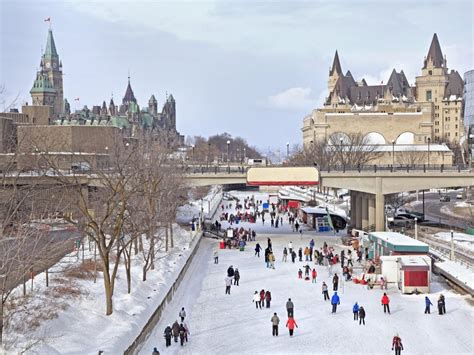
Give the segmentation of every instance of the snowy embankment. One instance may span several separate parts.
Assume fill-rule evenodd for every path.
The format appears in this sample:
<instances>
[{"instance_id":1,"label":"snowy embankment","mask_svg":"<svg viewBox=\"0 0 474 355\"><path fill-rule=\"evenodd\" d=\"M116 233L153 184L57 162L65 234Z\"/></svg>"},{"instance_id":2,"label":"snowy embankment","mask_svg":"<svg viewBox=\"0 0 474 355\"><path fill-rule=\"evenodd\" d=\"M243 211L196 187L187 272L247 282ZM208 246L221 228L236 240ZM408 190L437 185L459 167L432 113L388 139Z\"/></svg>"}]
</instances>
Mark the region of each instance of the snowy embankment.
<instances>
[{"instance_id":1,"label":"snowy embankment","mask_svg":"<svg viewBox=\"0 0 474 355\"><path fill-rule=\"evenodd\" d=\"M196 200L192 200L187 204L178 208L178 211L176 219L177 223L183 224L189 224L193 219L198 220L200 216L202 210L204 217L208 217L216 209L222 198L222 186L216 185L211 188L208 194L204 197L200 199Z\"/></svg>"},{"instance_id":2,"label":"snowy embankment","mask_svg":"<svg viewBox=\"0 0 474 355\"><path fill-rule=\"evenodd\" d=\"M474 275L472 269L455 261L446 260L444 261L435 263L435 266L443 272L449 275L458 281L458 283L469 289L472 296L474 293Z\"/></svg>"},{"instance_id":3,"label":"snowy embankment","mask_svg":"<svg viewBox=\"0 0 474 355\"><path fill-rule=\"evenodd\" d=\"M453 232L453 238L455 245L461 246L462 247L468 250L469 252L474 253L474 236L465 233L457 232ZM451 241L451 232L439 232L433 235L436 237L445 241Z\"/></svg>"},{"instance_id":4,"label":"snowy embankment","mask_svg":"<svg viewBox=\"0 0 474 355\"><path fill-rule=\"evenodd\" d=\"M22 298L22 285L14 290L15 298L21 300L25 315L13 317L12 326L7 328L5 335L5 342L8 346L7 353L25 352L29 354L97 354L100 350L107 354L121 354L134 340L164 297L184 266L195 244L193 240L199 234L182 228L174 223L174 246L166 253L162 247L157 254L154 270L148 271L146 283L142 281L143 256L139 253L133 257L131 270L132 278L131 294L127 294L127 284L124 265L120 265L113 298L113 315L105 316L105 300L102 273L97 273L97 283L92 282L93 271L87 266L94 257L94 248L85 243L84 253L80 250L66 256L49 272L49 287L46 287L46 274L42 273L36 276L31 291L28 283L28 297ZM214 188L205 198L209 199L210 213L218 206L222 194L221 190ZM200 208L200 204L194 202L190 204ZM187 220L183 216L179 215L180 219Z\"/></svg>"}]
</instances>

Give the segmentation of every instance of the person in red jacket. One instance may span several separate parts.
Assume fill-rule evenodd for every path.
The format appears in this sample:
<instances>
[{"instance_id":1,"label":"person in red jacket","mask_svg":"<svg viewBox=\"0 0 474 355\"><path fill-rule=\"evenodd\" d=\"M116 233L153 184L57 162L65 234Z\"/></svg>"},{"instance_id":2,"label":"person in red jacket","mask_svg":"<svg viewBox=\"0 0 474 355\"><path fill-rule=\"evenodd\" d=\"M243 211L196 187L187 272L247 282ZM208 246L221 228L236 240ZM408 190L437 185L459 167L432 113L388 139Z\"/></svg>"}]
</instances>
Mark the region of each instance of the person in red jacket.
<instances>
[{"instance_id":1,"label":"person in red jacket","mask_svg":"<svg viewBox=\"0 0 474 355\"><path fill-rule=\"evenodd\" d=\"M271 297L271 293L268 289L265 293L266 308L270 308Z\"/></svg>"},{"instance_id":2,"label":"person in red jacket","mask_svg":"<svg viewBox=\"0 0 474 355\"><path fill-rule=\"evenodd\" d=\"M384 313L387 313L387 311L390 315L390 310L389 305L390 301L389 298L385 292L381 300L384 310Z\"/></svg>"},{"instance_id":3,"label":"person in red jacket","mask_svg":"<svg viewBox=\"0 0 474 355\"><path fill-rule=\"evenodd\" d=\"M295 325L297 329L298 327L296 323L296 322L293 317L290 316L287 321L286 326L289 330L289 335L292 336L293 336Z\"/></svg>"},{"instance_id":4,"label":"person in red jacket","mask_svg":"<svg viewBox=\"0 0 474 355\"><path fill-rule=\"evenodd\" d=\"M262 289L260 292L260 302L262 306L262 308L265 304L265 290Z\"/></svg>"},{"instance_id":5,"label":"person in red jacket","mask_svg":"<svg viewBox=\"0 0 474 355\"><path fill-rule=\"evenodd\" d=\"M315 268L313 268L312 273L312 283L316 283L317 272Z\"/></svg>"},{"instance_id":6,"label":"person in red jacket","mask_svg":"<svg viewBox=\"0 0 474 355\"><path fill-rule=\"evenodd\" d=\"M395 350L395 354L398 355L400 355L402 350L403 350L403 346L402 341L398 334L397 334L393 337L392 344L392 350Z\"/></svg>"}]
</instances>

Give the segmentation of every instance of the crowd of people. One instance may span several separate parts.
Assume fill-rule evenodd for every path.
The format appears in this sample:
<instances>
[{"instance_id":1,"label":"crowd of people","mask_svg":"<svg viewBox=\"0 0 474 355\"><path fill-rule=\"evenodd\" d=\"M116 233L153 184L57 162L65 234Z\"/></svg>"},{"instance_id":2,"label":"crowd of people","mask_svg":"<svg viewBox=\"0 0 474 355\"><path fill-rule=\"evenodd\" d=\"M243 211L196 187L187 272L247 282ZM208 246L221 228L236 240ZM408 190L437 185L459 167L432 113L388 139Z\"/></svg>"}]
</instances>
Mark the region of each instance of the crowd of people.
<instances>
[{"instance_id":1,"label":"crowd of people","mask_svg":"<svg viewBox=\"0 0 474 355\"><path fill-rule=\"evenodd\" d=\"M375 265L369 262L368 250L358 247L337 252L334 247L324 242L320 248L316 247L316 242L312 238L308 243L294 240L298 245L294 245L292 240L283 248L281 262L285 263L290 262L296 266L298 282L312 281L308 284L318 284L318 274L316 266L322 266L327 268L328 274L326 280L322 280L321 289L323 300L328 302L331 306L331 314L336 314L338 308L343 300L338 292L341 281L339 272L344 281L352 281L354 266L363 270L363 258L367 273L375 273ZM254 223L260 220L265 225L265 216L269 216L270 228L279 228L284 224L290 225L293 232L301 233L301 226L297 216L283 209L277 204L268 204L268 211L263 209L264 202L251 196L245 198L243 202L235 201L235 213L230 213L225 210L232 208L233 202L222 204L221 209L220 221L215 221L214 226L218 231L222 228L221 221L227 221L230 226L245 221ZM267 237L266 244L264 240L258 239L255 230L241 226L232 228L232 237L227 239L228 246L245 246L247 242L255 242L254 254L257 259L263 254L266 268L275 269L276 259L271 238ZM181 322L177 321L166 328L164 333L167 347L171 345L172 338L183 346L188 341L189 329L185 321L186 315L183 308L179 315ZM255 290L252 299L257 310L271 309L272 301L272 293L269 289ZM231 264L227 269L224 279L225 283L225 294L230 296L232 286L239 286L240 276L240 271ZM298 326L295 316L295 305L290 297L285 303L287 314L286 327L291 337ZM360 325L366 325L366 308L358 302L352 305L353 320ZM280 317L274 311L270 319L272 330L272 336L279 336ZM392 350L399 355L403 349L402 340L397 333L392 340ZM386 291L380 300L384 314L390 315L390 299ZM446 314L445 299L442 294L437 303L439 315ZM433 305L429 298L425 296L425 314L430 314L430 309ZM380 281L381 289L386 290L387 285L382 276ZM214 253L214 263L219 264L217 249ZM331 296L328 284L332 286ZM369 283L368 288L374 285Z\"/></svg>"}]
</instances>

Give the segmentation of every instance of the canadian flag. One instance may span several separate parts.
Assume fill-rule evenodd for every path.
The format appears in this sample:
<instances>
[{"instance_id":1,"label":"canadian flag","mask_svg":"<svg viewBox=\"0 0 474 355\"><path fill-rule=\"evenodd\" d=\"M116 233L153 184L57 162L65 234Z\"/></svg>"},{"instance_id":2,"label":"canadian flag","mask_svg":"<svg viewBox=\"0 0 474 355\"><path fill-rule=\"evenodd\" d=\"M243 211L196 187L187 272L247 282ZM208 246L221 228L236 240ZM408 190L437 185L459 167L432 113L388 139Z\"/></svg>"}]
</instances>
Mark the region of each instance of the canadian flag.
<instances>
[{"instance_id":1,"label":"canadian flag","mask_svg":"<svg viewBox=\"0 0 474 355\"><path fill-rule=\"evenodd\" d=\"M48 17L44 19L44 22L49 22L52 20L50 19L52 18Z\"/></svg>"},{"instance_id":2,"label":"canadian flag","mask_svg":"<svg viewBox=\"0 0 474 355\"><path fill-rule=\"evenodd\" d=\"M75 98L75 101L80 101L80 100L79 96L78 98Z\"/></svg>"}]
</instances>

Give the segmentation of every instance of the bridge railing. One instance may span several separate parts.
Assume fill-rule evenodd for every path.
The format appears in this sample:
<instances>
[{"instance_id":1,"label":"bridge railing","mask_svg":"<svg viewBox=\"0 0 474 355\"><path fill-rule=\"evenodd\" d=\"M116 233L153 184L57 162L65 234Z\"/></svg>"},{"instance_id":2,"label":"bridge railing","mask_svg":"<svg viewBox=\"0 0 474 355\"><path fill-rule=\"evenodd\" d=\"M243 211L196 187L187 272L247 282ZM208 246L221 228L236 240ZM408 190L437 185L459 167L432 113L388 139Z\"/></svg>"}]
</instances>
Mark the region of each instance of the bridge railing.
<instances>
[{"instance_id":1,"label":"bridge railing","mask_svg":"<svg viewBox=\"0 0 474 355\"><path fill-rule=\"evenodd\" d=\"M351 172L349 173L358 172L392 172L396 173L401 172L449 172L467 172L471 171L469 166L461 165L454 166L441 164L439 165L416 164L406 165L382 165L374 164L372 165L340 165L319 167L320 172Z\"/></svg>"}]
</instances>

